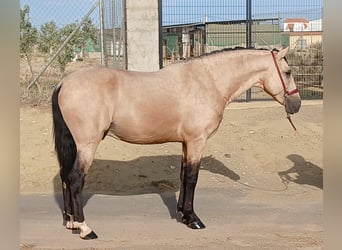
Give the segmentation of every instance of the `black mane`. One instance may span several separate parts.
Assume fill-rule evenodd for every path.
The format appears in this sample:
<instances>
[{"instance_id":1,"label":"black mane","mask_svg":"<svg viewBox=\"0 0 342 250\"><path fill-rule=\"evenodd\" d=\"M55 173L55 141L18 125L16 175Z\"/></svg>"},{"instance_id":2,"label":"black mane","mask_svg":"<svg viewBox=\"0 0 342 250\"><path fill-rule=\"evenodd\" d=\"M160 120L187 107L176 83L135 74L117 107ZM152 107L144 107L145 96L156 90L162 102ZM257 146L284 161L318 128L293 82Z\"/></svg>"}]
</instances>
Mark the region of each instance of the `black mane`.
<instances>
[{"instance_id":1,"label":"black mane","mask_svg":"<svg viewBox=\"0 0 342 250\"><path fill-rule=\"evenodd\" d=\"M270 51L274 51L279 52L279 50L275 48L274 48L271 50L264 48L256 48L252 47L248 48L239 46L232 48L224 48L219 50L215 50L207 53L205 53L201 55L192 57L187 60L191 60L204 57L210 56L216 54L218 54L224 52L231 51L248 50L257 50Z\"/></svg>"}]
</instances>

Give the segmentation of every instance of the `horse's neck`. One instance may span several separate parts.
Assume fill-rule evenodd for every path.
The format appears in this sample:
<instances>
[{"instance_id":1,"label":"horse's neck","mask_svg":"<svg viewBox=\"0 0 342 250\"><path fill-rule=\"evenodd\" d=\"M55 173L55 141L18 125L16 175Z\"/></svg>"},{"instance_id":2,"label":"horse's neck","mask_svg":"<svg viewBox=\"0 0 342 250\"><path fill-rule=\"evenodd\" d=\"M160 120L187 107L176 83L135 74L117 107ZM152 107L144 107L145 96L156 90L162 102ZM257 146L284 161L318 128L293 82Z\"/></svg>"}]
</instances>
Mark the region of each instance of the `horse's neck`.
<instances>
[{"instance_id":1,"label":"horse's neck","mask_svg":"<svg viewBox=\"0 0 342 250\"><path fill-rule=\"evenodd\" d=\"M249 89L254 86L261 86L260 78L260 74L266 70L265 64L261 61L265 58L254 53L238 52L240 54L236 54L232 52L226 54L218 55L208 60L208 68L211 73L216 86L223 96L227 105L236 98L243 93Z\"/></svg>"}]
</instances>

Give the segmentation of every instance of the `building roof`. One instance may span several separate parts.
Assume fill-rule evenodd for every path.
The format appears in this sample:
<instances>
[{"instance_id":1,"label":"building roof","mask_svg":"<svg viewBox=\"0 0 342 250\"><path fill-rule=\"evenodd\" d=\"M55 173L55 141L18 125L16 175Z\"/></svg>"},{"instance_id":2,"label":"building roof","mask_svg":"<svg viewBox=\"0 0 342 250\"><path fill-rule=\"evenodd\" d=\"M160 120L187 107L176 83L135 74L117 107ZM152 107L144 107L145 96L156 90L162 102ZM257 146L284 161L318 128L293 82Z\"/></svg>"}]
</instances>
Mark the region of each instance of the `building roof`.
<instances>
[{"instance_id":1,"label":"building roof","mask_svg":"<svg viewBox=\"0 0 342 250\"><path fill-rule=\"evenodd\" d=\"M288 18L284 20L284 23L309 23L309 21L303 18Z\"/></svg>"},{"instance_id":2,"label":"building roof","mask_svg":"<svg viewBox=\"0 0 342 250\"><path fill-rule=\"evenodd\" d=\"M323 32L321 31L308 31L298 32L294 32L284 31L286 32L282 32L282 34L288 34L288 35L293 37L298 36L322 36Z\"/></svg>"},{"instance_id":3,"label":"building roof","mask_svg":"<svg viewBox=\"0 0 342 250\"><path fill-rule=\"evenodd\" d=\"M219 21L201 22L189 23L179 24L167 25L163 25L162 29L173 28L186 27L199 26L203 26L207 24L239 24L248 22L245 20L247 19L244 19L240 20L225 20ZM278 20L278 18L265 18L261 19L252 19L252 22L272 21Z\"/></svg>"},{"instance_id":4,"label":"building roof","mask_svg":"<svg viewBox=\"0 0 342 250\"><path fill-rule=\"evenodd\" d=\"M284 31L299 32L304 32L302 31L311 32L315 32L322 31L322 19L313 20L309 21L303 18L289 18L285 20L284 21Z\"/></svg>"}]
</instances>

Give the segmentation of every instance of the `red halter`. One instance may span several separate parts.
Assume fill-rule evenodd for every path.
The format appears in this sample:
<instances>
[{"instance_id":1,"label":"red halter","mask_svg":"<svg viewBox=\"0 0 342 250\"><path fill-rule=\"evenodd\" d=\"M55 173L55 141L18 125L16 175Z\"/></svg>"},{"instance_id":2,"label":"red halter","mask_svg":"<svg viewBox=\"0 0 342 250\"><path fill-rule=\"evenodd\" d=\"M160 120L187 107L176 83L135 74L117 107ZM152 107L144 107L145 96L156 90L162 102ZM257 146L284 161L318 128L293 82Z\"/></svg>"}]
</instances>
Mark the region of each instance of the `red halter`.
<instances>
[{"instance_id":1,"label":"red halter","mask_svg":"<svg viewBox=\"0 0 342 250\"><path fill-rule=\"evenodd\" d=\"M277 70L279 76L284 90L284 95L285 97L288 96L295 94L299 92L297 88L293 90L289 91L288 91L286 87L281 73L278 65L276 59L276 57L273 50L271 52L273 60Z\"/></svg>"}]
</instances>

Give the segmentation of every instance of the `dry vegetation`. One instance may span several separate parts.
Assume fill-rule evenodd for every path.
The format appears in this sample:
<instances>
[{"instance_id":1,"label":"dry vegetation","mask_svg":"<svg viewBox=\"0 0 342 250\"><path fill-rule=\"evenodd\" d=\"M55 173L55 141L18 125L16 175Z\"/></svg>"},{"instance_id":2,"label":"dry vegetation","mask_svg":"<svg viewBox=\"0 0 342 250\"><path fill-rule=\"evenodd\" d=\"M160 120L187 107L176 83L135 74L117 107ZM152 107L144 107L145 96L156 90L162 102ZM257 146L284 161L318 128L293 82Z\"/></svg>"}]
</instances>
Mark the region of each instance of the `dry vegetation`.
<instances>
[{"instance_id":1,"label":"dry vegetation","mask_svg":"<svg viewBox=\"0 0 342 250\"><path fill-rule=\"evenodd\" d=\"M290 51L287 57L293 73L294 79L301 94L302 98L309 99L319 99L323 98L323 56L322 43L317 43L312 45L308 48L304 50L294 50Z\"/></svg>"},{"instance_id":2,"label":"dry vegetation","mask_svg":"<svg viewBox=\"0 0 342 250\"><path fill-rule=\"evenodd\" d=\"M49 59L48 55L40 54L34 54L32 57L32 68L35 75L33 76L31 75L29 67L27 61L23 58L20 59L20 82L21 100L21 104L25 105L34 106L46 105L50 102L51 94L53 89L59 82L63 76L77 69L88 66L101 64L99 58L86 58L82 61L69 62L64 73L62 73L56 65L52 64L42 75L38 80L37 83L30 88L27 88L32 80L40 71L46 64Z\"/></svg>"}]
</instances>

